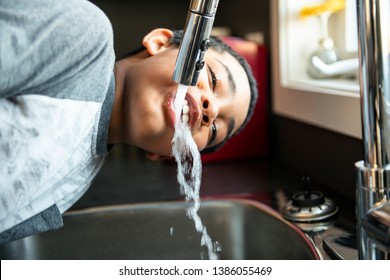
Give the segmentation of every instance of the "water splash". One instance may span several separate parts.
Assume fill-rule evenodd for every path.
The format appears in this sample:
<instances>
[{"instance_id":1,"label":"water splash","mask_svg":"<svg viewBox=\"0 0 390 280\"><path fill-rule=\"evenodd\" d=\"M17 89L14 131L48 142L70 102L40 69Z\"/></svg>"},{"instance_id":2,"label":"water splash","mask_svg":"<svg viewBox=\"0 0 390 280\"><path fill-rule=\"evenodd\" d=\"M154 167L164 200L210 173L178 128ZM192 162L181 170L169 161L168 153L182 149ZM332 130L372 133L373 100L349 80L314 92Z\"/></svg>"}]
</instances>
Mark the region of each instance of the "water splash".
<instances>
[{"instance_id":1,"label":"water splash","mask_svg":"<svg viewBox=\"0 0 390 280\"><path fill-rule=\"evenodd\" d=\"M187 90L187 86L179 85L178 90L174 104L176 114L175 131L172 143L172 154L175 158L178 170L177 175L177 179L180 185L181 194L184 195L186 200L190 205L186 210L186 214L194 221L197 232L201 233L201 246L207 246L209 259L215 260L219 258L219 257L216 251L219 251L214 244L205 227L198 213L200 206L200 189L202 169L201 157L196 144L192 137L191 131L188 125L185 124L180 121L181 112Z\"/></svg>"},{"instance_id":2,"label":"water splash","mask_svg":"<svg viewBox=\"0 0 390 280\"><path fill-rule=\"evenodd\" d=\"M174 102L174 107L176 114L175 129L178 124L180 124L180 119L181 113L185 98L187 92L188 86L181 84L180 85L179 83L178 88Z\"/></svg>"}]
</instances>

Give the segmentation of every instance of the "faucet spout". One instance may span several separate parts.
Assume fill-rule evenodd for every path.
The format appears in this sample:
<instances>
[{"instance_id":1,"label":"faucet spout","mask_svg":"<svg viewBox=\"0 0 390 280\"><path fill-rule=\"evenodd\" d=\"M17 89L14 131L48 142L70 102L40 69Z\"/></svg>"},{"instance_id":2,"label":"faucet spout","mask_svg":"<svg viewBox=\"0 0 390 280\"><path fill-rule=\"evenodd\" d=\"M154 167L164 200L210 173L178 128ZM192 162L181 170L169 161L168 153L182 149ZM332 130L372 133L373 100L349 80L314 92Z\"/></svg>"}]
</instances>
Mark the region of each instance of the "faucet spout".
<instances>
[{"instance_id":1,"label":"faucet spout","mask_svg":"<svg viewBox=\"0 0 390 280\"><path fill-rule=\"evenodd\" d=\"M390 20L390 5L388 0L357 0L357 11L359 42L360 84L364 161L356 162L357 176L357 227L359 259L390 259L390 247L387 246L390 234L389 230L390 180L390 166L389 162L390 154L390 34L389 24Z\"/></svg>"},{"instance_id":2,"label":"faucet spout","mask_svg":"<svg viewBox=\"0 0 390 280\"><path fill-rule=\"evenodd\" d=\"M204 55L210 45L209 39L213 25L216 11L218 6L219 0L191 0L182 39L180 44L179 51L174 70L173 76L173 80L180 84L191 86L196 85L200 72L204 65Z\"/></svg>"}]
</instances>

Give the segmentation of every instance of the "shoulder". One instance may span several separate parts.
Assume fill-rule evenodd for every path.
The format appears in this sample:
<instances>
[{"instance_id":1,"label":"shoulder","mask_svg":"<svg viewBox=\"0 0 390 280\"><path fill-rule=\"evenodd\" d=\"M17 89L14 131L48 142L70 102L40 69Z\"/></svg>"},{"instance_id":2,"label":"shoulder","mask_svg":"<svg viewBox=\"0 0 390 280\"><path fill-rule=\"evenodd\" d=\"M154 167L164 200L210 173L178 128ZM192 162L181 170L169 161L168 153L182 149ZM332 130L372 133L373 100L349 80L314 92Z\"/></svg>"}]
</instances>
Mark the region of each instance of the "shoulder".
<instances>
[{"instance_id":1,"label":"shoulder","mask_svg":"<svg viewBox=\"0 0 390 280\"><path fill-rule=\"evenodd\" d=\"M8 52L7 57L2 57L0 52L0 59L3 63L10 62L14 62L28 57L27 53L37 53L43 58L49 57L80 48L77 50L87 52L89 48L94 48L98 45L107 44L113 44L113 32L111 24L108 18L102 10L88 0L58 0L54 1L50 0L0 0L0 38L2 38L0 45L0 50ZM40 62L39 57L33 61Z\"/></svg>"},{"instance_id":2,"label":"shoulder","mask_svg":"<svg viewBox=\"0 0 390 280\"><path fill-rule=\"evenodd\" d=\"M61 21L61 26L62 30L67 36L87 41L88 40L91 44L96 43L100 44L105 43L110 43L113 39L113 32L111 22L103 11L98 7L92 3L86 0L74 0L70 1L63 1L65 6L59 9L59 13L56 18ZM86 42L88 44L83 46L87 48L89 44ZM60 36L58 36L59 40Z\"/></svg>"},{"instance_id":3,"label":"shoulder","mask_svg":"<svg viewBox=\"0 0 390 280\"><path fill-rule=\"evenodd\" d=\"M71 16L74 23L80 24L79 29L84 32L94 34L98 34L102 33L107 35L110 40L112 36L112 29L111 22L103 11L98 7L92 3L88 1L84 0L75 0L81 4L72 8L73 12Z\"/></svg>"},{"instance_id":4,"label":"shoulder","mask_svg":"<svg viewBox=\"0 0 390 280\"><path fill-rule=\"evenodd\" d=\"M81 81L97 75L109 77L109 73L112 69L115 58L113 48L113 32L111 24L104 12L92 3L86 0L0 0L0 58L0 86L2 90L0 96L8 96L18 94L25 94L33 92L39 94L62 96L62 92L72 92L77 91L76 87ZM105 78L104 84L108 83L109 78Z\"/></svg>"}]
</instances>

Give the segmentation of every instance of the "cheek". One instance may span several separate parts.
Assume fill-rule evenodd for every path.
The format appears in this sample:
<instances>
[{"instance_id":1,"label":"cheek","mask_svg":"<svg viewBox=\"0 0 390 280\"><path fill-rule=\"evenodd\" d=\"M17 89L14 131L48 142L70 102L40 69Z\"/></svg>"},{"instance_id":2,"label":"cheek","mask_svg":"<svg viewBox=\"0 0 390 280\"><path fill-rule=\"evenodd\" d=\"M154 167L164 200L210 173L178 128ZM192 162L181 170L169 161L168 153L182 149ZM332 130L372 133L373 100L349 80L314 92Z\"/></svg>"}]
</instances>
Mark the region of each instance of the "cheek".
<instances>
[{"instance_id":1,"label":"cheek","mask_svg":"<svg viewBox=\"0 0 390 280\"><path fill-rule=\"evenodd\" d=\"M161 75L166 75L172 77L173 72L177 56L177 51L176 53L171 51L172 52L167 51L169 52L164 52L158 55L154 56L153 56L151 60L149 60L149 64L147 65L149 69L148 70L152 71Z\"/></svg>"},{"instance_id":2,"label":"cheek","mask_svg":"<svg viewBox=\"0 0 390 280\"><path fill-rule=\"evenodd\" d=\"M197 146L199 151L203 150L207 145L208 140L209 132L208 128L202 128L202 129L196 132L193 132L192 136Z\"/></svg>"}]
</instances>

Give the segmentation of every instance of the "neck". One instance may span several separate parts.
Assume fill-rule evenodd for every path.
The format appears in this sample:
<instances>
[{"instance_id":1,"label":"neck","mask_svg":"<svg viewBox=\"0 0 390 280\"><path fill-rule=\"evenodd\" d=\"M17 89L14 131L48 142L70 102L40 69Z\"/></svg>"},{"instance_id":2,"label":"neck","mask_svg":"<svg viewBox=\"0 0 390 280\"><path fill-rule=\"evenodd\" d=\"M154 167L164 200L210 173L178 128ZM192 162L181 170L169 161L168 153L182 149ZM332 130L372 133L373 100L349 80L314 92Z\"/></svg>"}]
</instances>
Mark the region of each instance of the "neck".
<instances>
[{"instance_id":1,"label":"neck","mask_svg":"<svg viewBox=\"0 0 390 280\"><path fill-rule=\"evenodd\" d=\"M109 126L108 141L109 144L113 144L122 143L124 139L123 138L123 111L124 99L125 77L125 69L121 63L117 62L114 67L115 83L115 95L112 113Z\"/></svg>"}]
</instances>

